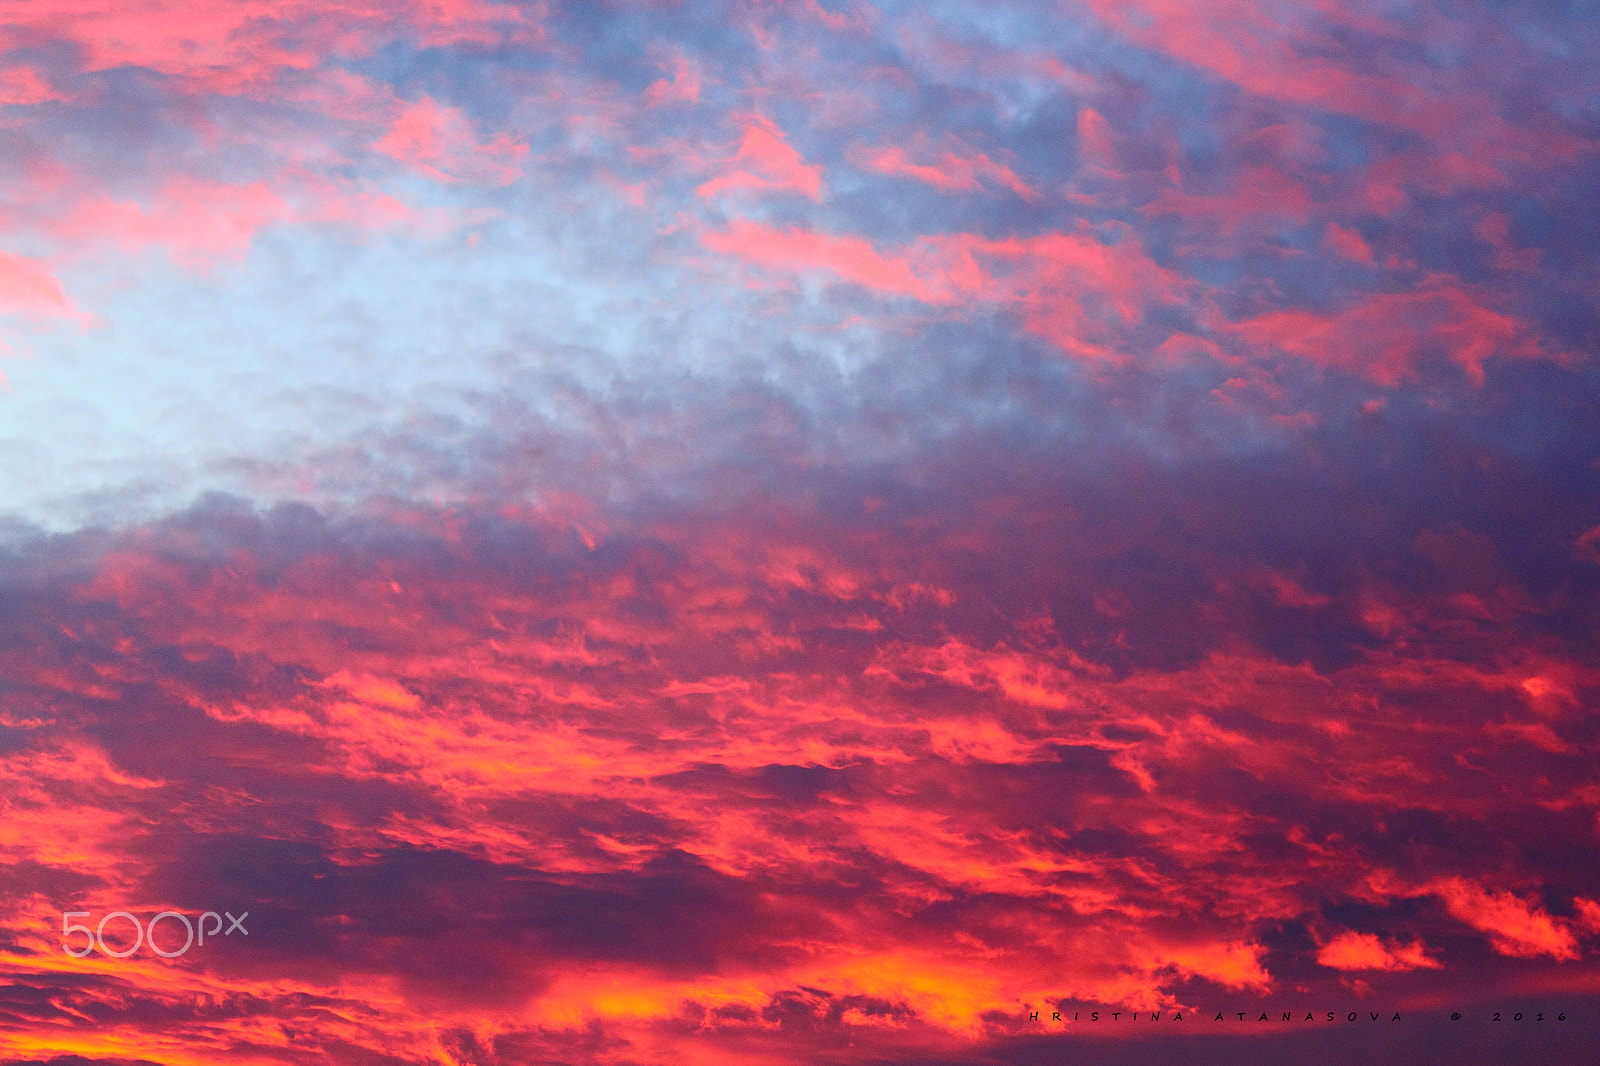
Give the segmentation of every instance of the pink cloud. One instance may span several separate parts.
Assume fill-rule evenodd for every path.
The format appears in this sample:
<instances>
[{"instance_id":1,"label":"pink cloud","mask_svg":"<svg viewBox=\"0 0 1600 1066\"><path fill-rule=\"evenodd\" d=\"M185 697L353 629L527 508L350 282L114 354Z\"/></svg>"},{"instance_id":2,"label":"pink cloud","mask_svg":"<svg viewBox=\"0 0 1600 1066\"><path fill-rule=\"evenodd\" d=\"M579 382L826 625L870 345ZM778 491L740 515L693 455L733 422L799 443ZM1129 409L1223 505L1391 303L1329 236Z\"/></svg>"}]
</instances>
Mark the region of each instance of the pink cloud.
<instances>
[{"instance_id":1,"label":"pink cloud","mask_svg":"<svg viewBox=\"0 0 1600 1066\"><path fill-rule=\"evenodd\" d=\"M793 228L774 228L738 218L723 231L706 231L700 238L710 250L733 255L777 271L825 271L851 282L894 295L907 295L930 302L941 302L945 297L933 284L919 277L907 259L880 254L866 239L817 233Z\"/></svg>"},{"instance_id":2,"label":"pink cloud","mask_svg":"<svg viewBox=\"0 0 1600 1066\"><path fill-rule=\"evenodd\" d=\"M1231 235L1247 223L1267 221L1279 218L1302 222L1308 218L1314 207L1314 200L1304 184L1274 165L1251 168L1239 176L1228 191L1215 194L1194 194L1175 188L1167 189L1139 210L1146 215L1176 215L1191 221L1215 223Z\"/></svg>"},{"instance_id":3,"label":"pink cloud","mask_svg":"<svg viewBox=\"0 0 1600 1066\"><path fill-rule=\"evenodd\" d=\"M23 65L0 70L0 106L31 105L64 98L34 69Z\"/></svg>"},{"instance_id":4,"label":"pink cloud","mask_svg":"<svg viewBox=\"0 0 1600 1066\"><path fill-rule=\"evenodd\" d=\"M384 136L372 145L376 150L410 166L435 181L453 184L472 182L505 185L517 180L522 174L521 163L529 154L528 146L504 133L487 142L479 142L466 116L458 109L439 105L432 98L426 96L405 107Z\"/></svg>"},{"instance_id":5,"label":"pink cloud","mask_svg":"<svg viewBox=\"0 0 1600 1066\"><path fill-rule=\"evenodd\" d=\"M1080 152L1091 164L1110 176L1115 176L1119 166L1119 161L1114 132L1107 120L1093 109L1085 108L1078 113L1076 125Z\"/></svg>"},{"instance_id":6,"label":"pink cloud","mask_svg":"<svg viewBox=\"0 0 1600 1066\"><path fill-rule=\"evenodd\" d=\"M278 224L330 224L361 232L427 222L430 217L385 194L366 191L342 181L296 168L285 168L268 178L237 184L177 175L137 198L119 199L102 193L86 195L63 209L59 217L46 220L43 234L62 247L64 256L80 256L109 245L133 256L151 248L164 249L177 263L196 269L243 256L263 229Z\"/></svg>"},{"instance_id":7,"label":"pink cloud","mask_svg":"<svg viewBox=\"0 0 1600 1066\"><path fill-rule=\"evenodd\" d=\"M1596 525L1586 531L1578 537L1574 544L1574 548L1580 557L1600 564L1600 525Z\"/></svg>"},{"instance_id":8,"label":"pink cloud","mask_svg":"<svg viewBox=\"0 0 1600 1066\"><path fill-rule=\"evenodd\" d=\"M1448 39L1468 29L1449 14L1424 9L1410 24L1372 14L1358 6L1319 2L1261 5L1239 0L1088 0L1088 6L1108 25L1143 47L1177 58L1260 97L1281 104L1305 106L1409 131L1432 143L1426 151L1400 153L1379 161L1374 170L1383 175L1369 195L1394 203L1398 185L1417 184L1436 190L1506 184L1508 166L1538 172L1555 160L1569 160L1594 149L1590 138L1545 128L1514 124L1499 115L1496 98L1468 68L1461 74L1382 60L1386 46L1425 46L1430 40ZM1482 55L1517 54L1521 49L1498 32L1481 25L1474 28Z\"/></svg>"},{"instance_id":9,"label":"pink cloud","mask_svg":"<svg viewBox=\"0 0 1600 1066\"><path fill-rule=\"evenodd\" d=\"M952 276L961 281L983 277L982 293L988 298L1013 305L1021 311L1024 328L1068 353L1096 360L1121 361L1128 356L1123 347L1122 330L1142 323L1146 307L1183 302L1190 286L1180 274L1155 264L1132 231L1113 230L1118 239L1109 243L1088 232L1056 233L997 241L960 237L948 242L960 267L951 269ZM988 261L992 274L971 265L967 256Z\"/></svg>"},{"instance_id":10,"label":"pink cloud","mask_svg":"<svg viewBox=\"0 0 1600 1066\"><path fill-rule=\"evenodd\" d=\"M721 174L701 184L697 189L698 195L705 199L733 189L799 193L814 200L820 198L822 190L822 167L806 163L803 158L786 140L782 131L768 119L757 115L747 117L739 149Z\"/></svg>"},{"instance_id":11,"label":"pink cloud","mask_svg":"<svg viewBox=\"0 0 1600 1066\"><path fill-rule=\"evenodd\" d=\"M994 240L970 233L926 238L900 252L882 253L864 239L769 227L738 219L723 232L709 231L701 236L706 246L784 273L823 271L871 289L935 304L973 309L992 304L1018 311L1023 328L1077 357L1116 361L1126 357L1119 347L1118 331L1142 323L1146 306L1185 300L1189 287L1181 275L1153 263L1132 233L1116 231L1122 239L1108 243L1086 231Z\"/></svg>"},{"instance_id":12,"label":"pink cloud","mask_svg":"<svg viewBox=\"0 0 1600 1066\"><path fill-rule=\"evenodd\" d=\"M673 103L694 103L700 98L701 80L697 71L686 56L680 54L673 57L671 78L658 79L645 90L644 99L647 106L655 107Z\"/></svg>"},{"instance_id":13,"label":"pink cloud","mask_svg":"<svg viewBox=\"0 0 1600 1066\"><path fill-rule=\"evenodd\" d=\"M1433 353L1456 362L1475 386L1483 383L1485 360L1497 356L1535 357L1541 354L1522 321L1487 307L1478 296L1450 279L1438 278L1412 292L1377 294L1341 311L1325 314L1299 308L1271 312L1224 327L1250 344L1275 348L1283 353L1366 377L1380 385L1392 386L1415 377L1418 360Z\"/></svg>"},{"instance_id":14,"label":"pink cloud","mask_svg":"<svg viewBox=\"0 0 1600 1066\"><path fill-rule=\"evenodd\" d=\"M934 163L921 164L912 162L905 150L897 145L859 152L856 157L862 166L880 173L910 177L946 192L972 192L981 189L980 179L1001 186L1030 201L1038 199L1038 193L1008 167L993 160L981 152L964 155L949 151L942 152Z\"/></svg>"},{"instance_id":15,"label":"pink cloud","mask_svg":"<svg viewBox=\"0 0 1600 1066\"><path fill-rule=\"evenodd\" d=\"M1496 269L1516 273L1531 273L1537 270L1543 251L1538 248L1516 248L1511 244L1509 219L1502 213L1494 212L1483 216L1473 227L1473 234L1492 247L1494 251L1492 263Z\"/></svg>"},{"instance_id":16,"label":"pink cloud","mask_svg":"<svg viewBox=\"0 0 1600 1066\"><path fill-rule=\"evenodd\" d=\"M1366 240L1356 231L1331 221L1327 224L1325 235L1328 245L1338 254L1350 260L1369 264L1373 262L1373 252Z\"/></svg>"},{"instance_id":17,"label":"pink cloud","mask_svg":"<svg viewBox=\"0 0 1600 1066\"><path fill-rule=\"evenodd\" d=\"M423 44L490 43L503 38L537 39L539 31L519 6L483 0L405 0L376 6L351 0L227 0L199 5L181 0L146 0L136 5L109 0L13 0L0 6L0 42L67 38L82 48L88 70L136 66L195 81L219 93L265 92L281 71L312 69L332 55L368 55L386 41L410 36Z\"/></svg>"},{"instance_id":18,"label":"pink cloud","mask_svg":"<svg viewBox=\"0 0 1600 1066\"><path fill-rule=\"evenodd\" d=\"M1140 44L1193 64L1254 93L1280 101L1304 104L1430 133L1438 131L1437 121L1448 112L1456 115L1481 98L1450 101L1378 72L1351 54L1332 30L1356 30L1389 38L1395 31L1384 22L1333 5L1260 7L1240 0L1209 0L1197 4L1168 0L1089 0L1089 6L1105 21Z\"/></svg>"},{"instance_id":19,"label":"pink cloud","mask_svg":"<svg viewBox=\"0 0 1600 1066\"><path fill-rule=\"evenodd\" d=\"M81 242L108 240L131 252L151 245L168 248L179 261L196 265L222 258L241 256L262 227L289 218L292 210L278 188L263 180L244 185L205 181L180 175L143 202L99 197L80 204L55 231Z\"/></svg>"},{"instance_id":20,"label":"pink cloud","mask_svg":"<svg viewBox=\"0 0 1600 1066\"><path fill-rule=\"evenodd\" d=\"M59 282L46 264L36 259L0 251L0 313L20 313L32 316L57 317L77 316L77 312L66 296Z\"/></svg>"}]
</instances>

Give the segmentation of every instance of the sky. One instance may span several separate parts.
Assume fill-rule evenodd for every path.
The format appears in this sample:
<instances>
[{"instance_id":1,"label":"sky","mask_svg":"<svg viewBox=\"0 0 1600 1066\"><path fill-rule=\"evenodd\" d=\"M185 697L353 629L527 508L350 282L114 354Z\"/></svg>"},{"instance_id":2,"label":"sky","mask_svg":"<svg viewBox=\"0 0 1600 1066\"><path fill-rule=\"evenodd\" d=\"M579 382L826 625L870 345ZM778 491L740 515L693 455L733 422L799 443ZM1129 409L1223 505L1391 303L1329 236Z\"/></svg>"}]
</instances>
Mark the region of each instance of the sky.
<instances>
[{"instance_id":1,"label":"sky","mask_svg":"<svg viewBox=\"0 0 1600 1066\"><path fill-rule=\"evenodd\" d=\"M1591 0L1080 0L1074 3L823 0L0 0L0 1063L193 1066L705 1066L1587 1062L1600 1033L1600 8Z\"/></svg>"}]
</instances>

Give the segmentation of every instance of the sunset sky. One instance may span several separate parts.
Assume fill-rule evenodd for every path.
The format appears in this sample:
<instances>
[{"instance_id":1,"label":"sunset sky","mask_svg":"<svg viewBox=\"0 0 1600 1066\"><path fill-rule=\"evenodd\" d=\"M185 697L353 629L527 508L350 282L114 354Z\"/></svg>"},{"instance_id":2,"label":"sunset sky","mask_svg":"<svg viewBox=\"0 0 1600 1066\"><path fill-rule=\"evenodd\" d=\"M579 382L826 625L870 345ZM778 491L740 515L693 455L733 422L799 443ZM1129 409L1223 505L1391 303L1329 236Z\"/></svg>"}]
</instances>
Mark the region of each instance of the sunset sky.
<instances>
[{"instance_id":1,"label":"sunset sky","mask_svg":"<svg viewBox=\"0 0 1600 1066\"><path fill-rule=\"evenodd\" d=\"M163 1066L1051 1066L1084 1063L1589 1063L1600 1038L1600 10L1592 0L0 0L0 1062ZM247 931L116 957L62 934L117 911L248 914ZM132 943L128 919L103 927L110 951Z\"/></svg>"}]
</instances>

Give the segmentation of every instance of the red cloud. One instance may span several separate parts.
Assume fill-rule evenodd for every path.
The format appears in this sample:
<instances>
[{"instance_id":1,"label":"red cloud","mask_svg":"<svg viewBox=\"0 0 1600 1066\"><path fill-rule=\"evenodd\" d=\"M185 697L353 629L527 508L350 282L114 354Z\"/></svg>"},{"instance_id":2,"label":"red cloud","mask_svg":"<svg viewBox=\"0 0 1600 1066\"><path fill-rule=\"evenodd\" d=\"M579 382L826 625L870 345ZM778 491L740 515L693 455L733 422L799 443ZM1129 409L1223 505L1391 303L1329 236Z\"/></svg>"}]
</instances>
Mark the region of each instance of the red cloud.
<instances>
[{"instance_id":1,"label":"red cloud","mask_svg":"<svg viewBox=\"0 0 1600 1066\"><path fill-rule=\"evenodd\" d=\"M1335 6L1092 2L1123 36L1194 68L1058 30L1074 11L963 22L959 4L920 14L745 3L656 22L657 10L480 2L0 3L6 185L0 218L0 312L42 320L79 314L59 279L94 255L162 250L194 267L242 255L273 226L379 227L427 222L382 184L422 176L494 211L534 210L511 184L534 165L577 264L617 276L660 323L668 360L508 353L449 419L398 417L302 465L270 459L285 494L369 467L382 503L353 492L334 510L213 500L162 521L59 534L0 527L0 943L6 971L0 1058L298 1062L965 1062L1054 1053L1028 1014L1370 997L1403 1008L1587 995L1577 958L1600 924L1595 854L1593 571L1600 549L1581 373L1490 362L1546 356L1585 327L1582 229L1531 248L1585 192L1564 82L1508 61L1505 86L1467 85L1504 43L1498 15L1464 25L1488 55L1422 62L1436 10L1402 23ZM237 900L258 916L247 944L185 961L77 959L59 950L62 912L221 908ZM754 321L787 294L707 298L680 253L765 283L832 282L793 319ZM866 344L813 356L805 330L841 304ZM412 483L440 487L459 507L390 499ZM737 336L736 355L700 358L698 338ZM494 256L451 275L473 292Z\"/></svg>"},{"instance_id":2,"label":"red cloud","mask_svg":"<svg viewBox=\"0 0 1600 1066\"><path fill-rule=\"evenodd\" d=\"M1443 601L1405 600L1408 629L1372 654L1322 669L1275 660L1241 639L1241 603L1326 616L1354 610L1364 588L1284 592L1292 565L1186 556L1208 576L1203 628L1235 647L1193 661L1110 669L1062 634L1067 625L1184 627L1131 582L1107 589L1103 559L1162 550L1159 517L1185 508L1100 504L1087 524L1055 514L1046 483L986 487L970 505L891 524L771 503L658 516L646 526L591 503L485 512L409 510L349 531L229 515L133 534L93 560L91 580L20 596L0 665L30 702L39 741L5 763L4 796L44 831L0 836L6 859L27 868L107 871L62 905L41 892L0 915L34 960L51 960L48 911L185 908L195 893L261 895L267 954L222 956L213 971L80 968L122 982L122 1002L165 1004L158 1027L130 1007L106 1025L105 1047L253 1047L254 1014L231 1027L187 1021L182 997L203 986L307 1032L314 1048L384 1048L436 1026L512 1039L586 1031L698 1054L699 1040L753 1039L789 1008L851 1040L869 1029L972 1053L1011 1012L1070 1001L1144 1011L1278 991L1291 960L1261 930L1307 923L1327 898L1373 906L1430 893L1507 955L1563 959L1576 950L1570 925L1516 895L1483 889L1464 859L1400 877L1414 820L1433 811L1503 833L1527 811L1580 801L1554 782L1511 789L1523 768L1486 730L1531 675L1582 687L1589 675L1549 657L1489 670L1427 655L1429 641L1460 626ZM1340 931L1315 952L1323 967L1371 980L1424 967L1459 981L1448 957L1423 949L1450 931L1442 916L1404 942ZM1034 562L1030 582L1061 602L1106 603L1105 611L1017 614L967 559L1009 560L1043 514L1067 563ZM42 1017L24 1024L37 1049L81 1046ZM81 986L55 997L88 1014L102 993ZM336 1036L312 1023L323 1008L348 1018ZM1475 543L1463 533L1429 549L1464 553ZM48 987L53 969L33 961L26 980ZM1564 702L1538 712L1565 729ZM1451 580L1486 579L1465 563Z\"/></svg>"}]
</instances>

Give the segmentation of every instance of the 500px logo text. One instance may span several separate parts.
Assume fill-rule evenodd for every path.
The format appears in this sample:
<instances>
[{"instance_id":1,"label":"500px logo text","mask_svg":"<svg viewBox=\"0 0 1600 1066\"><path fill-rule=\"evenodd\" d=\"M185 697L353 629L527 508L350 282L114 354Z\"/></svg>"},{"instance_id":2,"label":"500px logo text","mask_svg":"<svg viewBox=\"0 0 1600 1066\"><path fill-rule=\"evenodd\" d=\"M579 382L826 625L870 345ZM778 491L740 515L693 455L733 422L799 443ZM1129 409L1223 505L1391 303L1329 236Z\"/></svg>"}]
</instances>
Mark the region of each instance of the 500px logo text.
<instances>
[{"instance_id":1,"label":"500px logo text","mask_svg":"<svg viewBox=\"0 0 1600 1066\"><path fill-rule=\"evenodd\" d=\"M105 914L93 929L86 925L72 923L72 918L91 917L91 912L62 912L63 951L70 956L82 958L97 950L111 958L125 958L133 954L146 942L152 951L165 958L174 958L185 954L192 946L204 946L208 936L215 939L219 932L225 937L237 932L249 935L243 923L249 912L242 912L237 918L228 912L206 911L193 923L186 914L174 911L163 911L152 917L146 926L131 912L119 910ZM105 938L106 926L115 919L124 919L133 926L134 938L132 944L119 951L108 947ZM165 950L156 943L156 927L165 920L170 924L181 923L185 936L182 946L172 950ZM65 939L75 934L85 935L86 943L76 949ZM224 915L229 923L225 931L223 925ZM207 928L208 919L213 921L211 928Z\"/></svg>"}]
</instances>

